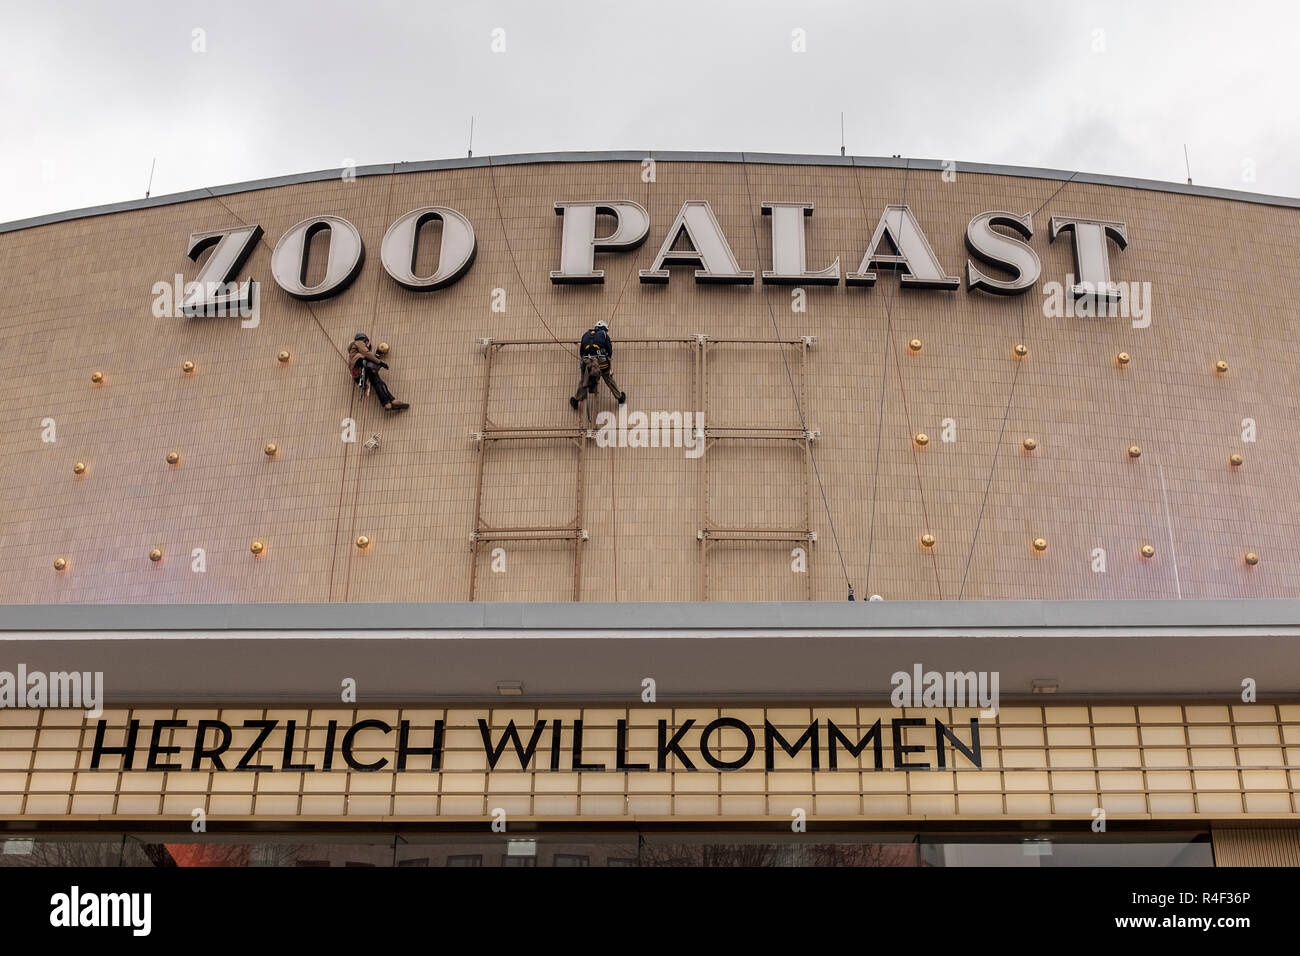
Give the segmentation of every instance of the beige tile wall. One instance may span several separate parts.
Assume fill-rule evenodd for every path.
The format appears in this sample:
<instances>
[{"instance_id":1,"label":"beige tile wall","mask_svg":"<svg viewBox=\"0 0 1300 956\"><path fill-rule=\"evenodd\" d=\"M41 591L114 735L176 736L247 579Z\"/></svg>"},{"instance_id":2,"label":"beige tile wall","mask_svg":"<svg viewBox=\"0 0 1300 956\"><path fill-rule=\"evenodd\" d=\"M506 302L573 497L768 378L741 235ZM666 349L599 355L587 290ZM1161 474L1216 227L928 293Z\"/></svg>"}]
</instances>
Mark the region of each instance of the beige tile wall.
<instances>
[{"instance_id":1,"label":"beige tile wall","mask_svg":"<svg viewBox=\"0 0 1300 956\"><path fill-rule=\"evenodd\" d=\"M810 581L791 572L790 544L717 543L707 559L710 599L843 598L845 590L831 522L856 591L889 599L1295 597L1300 554L1294 486L1300 221L1298 210L1121 188L1001 176L873 169L659 162L656 183L641 182L641 164L608 162L452 170L305 184L57 224L0 235L0 488L0 602L175 602L463 600L468 596L476 453L485 365L478 338L575 338L599 317L609 320L615 337L816 337L805 409L823 484L813 492ZM744 269L768 267L770 223L758 214L761 200L812 200L808 264L855 270L884 204L909 202L949 274L965 273L964 226L981 210L1033 212L1044 283L1073 270L1068 237L1048 244L1048 217L1072 214L1127 222L1130 247L1111 252L1115 280L1153 283L1154 323L1136 330L1124 319L1044 319L1040 293L1009 299L968 292L903 291L887 272L875 288L809 288L807 313L792 314L784 287L699 287L681 267L662 288L638 283L682 201L708 199ZM705 484L714 522L756 527L802 521L807 468L787 444L727 444L692 462L674 449L588 448L584 478L583 600L696 600L703 592L697 533ZM154 319L151 285L196 270L183 253L191 231L259 222L267 235L245 268L263 288L261 326L243 330L235 319ZM577 456L569 443L497 444L486 460L482 515L493 524L563 524L573 519ZM456 207L475 223L480 252L471 272L449 289L420 295L398 287L380 268L378 246L387 226L406 210L431 202ZM269 277L269 249L292 223L321 213L346 216L360 229L369 253L360 278L340 296L308 305L286 296ZM652 213L651 239L634 254L599 256L605 286L552 286L561 238L556 199L635 198ZM798 417L776 346L710 349L709 423L798 425ZM573 358L552 347L498 352L488 410L495 424L572 425ZM493 574L481 554L478 598L500 600L569 600L574 582L572 545L507 544L507 573ZM669 345L618 349L614 371L638 410L693 410L693 351ZM339 353L358 329L392 344L390 384L414 408L397 419L355 396ZM347 416L383 440L373 454L339 440ZM1259 442L1242 443L1241 420L1256 419ZM957 442L939 442L942 418L956 420ZM1091 551L1106 549L1107 573L1090 571ZM42 419L57 421L57 443L41 442ZM205 549L207 572L190 570L194 548ZM490 309L495 288L506 290L506 312ZM935 439L921 451L910 440L918 430ZM927 530L939 541L931 553L917 546ZM267 542L261 559L248 553L252 539ZM1017 340L1031 349L1026 360L1011 357ZM364 533L375 543L363 553L352 542Z\"/></svg>"}]
</instances>

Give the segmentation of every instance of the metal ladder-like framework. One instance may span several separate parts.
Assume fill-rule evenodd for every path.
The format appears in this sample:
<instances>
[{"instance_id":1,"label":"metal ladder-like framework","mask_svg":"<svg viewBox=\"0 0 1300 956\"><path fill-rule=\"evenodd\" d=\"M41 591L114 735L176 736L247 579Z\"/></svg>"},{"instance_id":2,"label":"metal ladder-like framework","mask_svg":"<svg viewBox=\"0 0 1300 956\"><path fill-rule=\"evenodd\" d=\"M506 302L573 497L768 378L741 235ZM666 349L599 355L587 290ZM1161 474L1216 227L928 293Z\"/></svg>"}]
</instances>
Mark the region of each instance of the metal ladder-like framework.
<instances>
[{"instance_id":1,"label":"metal ladder-like framework","mask_svg":"<svg viewBox=\"0 0 1300 956\"><path fill-rule=\"evenodd\" d=\"M502 340L480 339L486 362L481 408L482 428L470 436L477 444L474 527L471 537L469 600L476 600L477 573L479 553L482 544L501 541L571 541L574 549L573 601L581 600L582 546L589 536L583 525L583 487L585 455L589 429L579 426L496 426L488 416L491 390L493 361L496 351L508 346L562 344L549 340ZM574 501L574 519L565 525L498 528L488 524L482 517L482 499L483 479L487 449L497 441L553 440L568 439L577 449L576 487Z\"/></svg>"},{"instance_id":2,"label":"metal ladder-like framework","mask_svg":"<svg viewBox=\"0 0 1300 956\"><path fill-rule=\"evenodd\" d=\"M702 599L708 599L707 555L710 544L731 541L816 542L811 526L813 472L811 444L821 433L810 429L736 425L712 426L708 408L708 351L716 345L791 346L800 348L798 394L799 408L807 408L807 354L817 339L811 335L789 340L741 338L712 338L702 334L684 338L619 338L617 346L686 345L694 351L693 391L695 408L703 411L705 448L699 480L699 504L700 586ZM493 360L499 350L510 347L576 347L578 343L544 339L480 339L486 365L481 403L481 429L471 435L477 446L474 519L470 553L469 600L476 600L478 560L482 544L503 541L572 541L574 552L572 600L581 600L582 570L582 546L590 537L584 525L583 503L586 445L596 434L589 424L569 426L499 426L489 418ZM805 448L806 470L803 528L751 528L718 526L710 520L708 505L708 445L726 440L800 441ZM576 473L573 520L561 526L494 527L482 519L483 479L488 448L496 442L567 439L576 447ZM809 579L808 596L811 600L811 584Z\"/></svg>"},{"instance_id":3,"label":"metal ladder-like framework","mask_svg":"<svg viewBox=\"0 0 1300 956\"><path fill-rule=\"evenodd\" d=\"M706 425L704 463L699 475L700 529L697 533L700 553L699 566L701 600L709 600L708 553L711 545L730 541L816 543L817 537L812 528L812 489L814 481L811 443L820 437L820 431L805 427L779 427L732 425ZM708 446L726 440L797 442L803 445L805 461L804 513L801 527L786 528L721 526L713 522L710 515ZM816 342L816 336L804 336L790 340L760 339L714 339L698 335L696 390L707 422L713 421L708 412L708 353L713 346L730 344L792 346L800 348L797 391L798 407L805 411L808 406L807 369L809 351ZM806 599L812 598L811 573L809 568L805 573Z\"/></svg>"}]
</instances>

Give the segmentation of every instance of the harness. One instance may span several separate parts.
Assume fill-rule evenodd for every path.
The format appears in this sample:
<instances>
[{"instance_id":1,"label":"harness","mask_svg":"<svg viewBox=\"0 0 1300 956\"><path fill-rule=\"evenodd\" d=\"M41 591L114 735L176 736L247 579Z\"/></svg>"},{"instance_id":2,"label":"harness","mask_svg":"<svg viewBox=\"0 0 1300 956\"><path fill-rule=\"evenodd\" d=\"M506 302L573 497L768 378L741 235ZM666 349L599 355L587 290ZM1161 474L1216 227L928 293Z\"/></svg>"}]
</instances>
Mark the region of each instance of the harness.
<instances>
[{"instance_id":1,"label":"harness","mask_svg":"<svg viewBox=\"0 0 1300 956\"><path fill-rule=\"evenodd\" d=\"M373 368L377 369L378 365L362 356L358 355L356 360L350 367L350 372L356 386L368 396L370 389L370 383L368 378L364 374L365 368Z\"/></svg>"},{"instance_id":2,"label":"harness","mask_svg":"<svg viewBox=\"0 0 1300 956\"><path fill-rule=\"evenodd\" d=\"M601 371L607 371L610 367L610 353L594 342L589 342L583 348L583 357L593 357L597 359Z\"/></svg>"}]
</instances>

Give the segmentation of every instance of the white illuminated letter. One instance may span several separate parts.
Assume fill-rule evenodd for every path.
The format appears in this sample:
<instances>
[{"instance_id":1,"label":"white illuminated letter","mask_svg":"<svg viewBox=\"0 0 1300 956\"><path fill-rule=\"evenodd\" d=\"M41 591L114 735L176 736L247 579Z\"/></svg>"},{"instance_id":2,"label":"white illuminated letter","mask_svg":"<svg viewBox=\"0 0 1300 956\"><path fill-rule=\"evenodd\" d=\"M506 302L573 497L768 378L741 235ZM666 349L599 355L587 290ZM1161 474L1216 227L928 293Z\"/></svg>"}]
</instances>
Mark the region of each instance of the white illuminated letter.
<instances>
[{"instance_id":1,"label":"white illuminated letter","mask_svg":"<svg viewBox=\"0 0 1300 956\"><path fill-rule=\"evenodd\" d=\"M196 233L190 235L187 256L196 262L203 251L216 245L185 296L181 310L184 315L232 315L241 314L251 308L256 284L250 279L241 285L236 283L236 274L248 258L262 234L260 225L248 225Z\"/></svg>"},{"instance_id":2,"label":"white illuminated letter","mask_svg":"<svg viewBox=\"0 0 1300 956\"><path fill-rule=\"evenodd\" d=\"M846 285L873 286L877 277L872 266L896 269L902 272L900 283L903 287L938 289L957 289L961 279L945 273L908 205L888 205L884 211L857 272L846 275ZM882 240L887 240L894 251L890 253L877 253Z\"/></svg>"},{"instance_id":3,"label":"white illuminated letter","mask_svg":"<svg viewBox=\"0 0 1300 956\"><path fill-rule=\"evenodd\" d=\"M431 291L451 285L469 270L476 256L476 239L472 225L465 216L453 209L439 206L425 206L406 213L389 227L381 244L380 256L383 267L393 279L406 288L416 291ZM414 266L418 251L418 234L423 225L434 220L442 222L441 237L437 267L431 276L415 276Z\"/></svg>"},{"instance_id":4,"label":"white illuminated letter","mask_svg":"<svg viewBox=\"0 0 1300 956\"><path fill-rule=\"evenodd\" d=\"M326 215L309 218L291 227L280 239L272 253L271 268L273 277L283 290L298 299L315 300L327 298L345 289L360 271L364 255L364 247L360 234L352 223L340 217ZM308 266L308 248L313 236L323 230L329 230L329 245L324 278L316 285L308 287L305 283Z\"/></svg>"},{"instance_id":5,"label":"white illuminated letter","mask_svg":"<svg viewBox=\"0 0 1300 956\"><path fill-rule=\"evenodd\" d=\"M840 261L838 256L830 267L814 272L808 272L806 261L805 219L813 216L813 203L795 202L762 202L761 208L762 215L771 217L772 235L772 270L764 270L761 277L764 283L792 285L837 285L840 277Z\"/></svg>"},{"instance_id":6,"label":"white illuminated letter","mask_svg":"<svg viewBox=\"0 0 1300 956\"><path fill-rule=\"evenodd\" d=\"M650 221L648 212L638 203L630 201L601 202L593 201L562 201L554 203L555 213L563 218L561 244L561 269L550 272L550 280L556 284L604 283L604 271L594 269L596 252L629 250L641 246L648 234ZM596 220L598 213L615 217L614 230L608 237L596 237Z\"/></svg>"},{"instance_id":7,"label":"white illuminated letter","mask_svg":"<svg viewBox=\"0 0 1300 956\"><path fill-rule=\"evenodd\" d=\"M1092 297L1114 303L1121 298L1120 290L1112 284L1107 239L1113 239L1121 250L1127 247L1126 223L1053 216L1049 222L1050 241L1054 241L1062 231L1072 232L1075 267L1078 283L1070 288L1075 298Z\"/></svg>"},{"instance_id":8,"label":"white illuminated letter","mask_svg":"<svg viewBox=\"0 0 1300 956\"><path fill-rule=\"evenodd\" d=\"M696 265L695 278L698 283L741 284L753 284L754 271L741 271L708 201L686 201L670 228L650 269L638 271L641 283L663 284L669 282L668 264ZM672 247L684 233L689 248L676 250Z\"/></svg>"},{"instance_id":9,"label":"white illuminated letter","mask_svg":"<svg viewBox=\"0 0 1300 956\"><path fill-rule=\"evenodd\" d=\"M994 278L978 270L972 261L967 261L967 283L970 290L978 289L998 295L1023 294L1035 285L1041 274L1041 262L1036 252L1024 242L996 231L994 227L1005 227L1013 230L1027 240L1033 236L1032 215L1019 216L1003 211L992 211L979 214L970 221L966 233L966 246L973 255L985 263L1003 268L1014 273L1014 278L1006 280Z\"/></svg>"}]
</instances>

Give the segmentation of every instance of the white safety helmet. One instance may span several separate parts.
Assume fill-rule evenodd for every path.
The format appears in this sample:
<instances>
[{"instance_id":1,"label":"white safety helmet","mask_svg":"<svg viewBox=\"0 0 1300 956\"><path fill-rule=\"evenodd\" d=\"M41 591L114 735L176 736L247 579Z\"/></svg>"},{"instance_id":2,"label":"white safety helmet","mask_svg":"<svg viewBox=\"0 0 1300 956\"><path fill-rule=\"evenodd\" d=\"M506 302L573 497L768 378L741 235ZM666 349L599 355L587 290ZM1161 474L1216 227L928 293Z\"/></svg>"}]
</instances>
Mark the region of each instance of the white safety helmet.
<instances>
[{"instance_id":1,"label":"white safety helmet","mask_svg":"<svg viewBox=\"0 0 1300 956\"><path fill-rule=\"evenodd\" d=\"M604 330L608 330L608 323L604 320L600 320L595 323L595 328Z\"/></svg>"}]
</instances>

